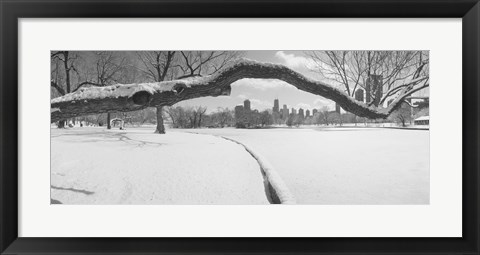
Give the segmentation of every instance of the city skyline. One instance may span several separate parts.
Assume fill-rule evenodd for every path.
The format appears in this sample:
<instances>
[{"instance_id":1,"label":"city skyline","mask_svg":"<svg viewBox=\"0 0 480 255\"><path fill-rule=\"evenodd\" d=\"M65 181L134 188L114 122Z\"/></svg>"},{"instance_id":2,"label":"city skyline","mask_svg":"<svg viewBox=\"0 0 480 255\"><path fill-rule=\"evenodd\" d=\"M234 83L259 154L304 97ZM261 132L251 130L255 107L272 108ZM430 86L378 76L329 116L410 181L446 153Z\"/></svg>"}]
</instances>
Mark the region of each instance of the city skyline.
<instances>
[{"instance_id":1,"label":"city skyline","mask_svg":"<svg viewBox=\"0 0 480 255\"><path fill-rule=\"evenodd\" d=\"M258 112L267 111L272 114L278 114L278 118L284 118L293 113L295 115L301 115L306 118L309 117L313 117L318 111L319 113L320 108L301 108L303 107L297 108L293 107L289 108L287 104L283 104L283 108L280 108L280 100L276 97L273 102L273 107L269 108L263 110L257 109L251 106L251 102L249 99L245 99L242 104L236 105L233 110L237 112L240 108L243 111L256 111ZM335 109L329 112L348 113L341 108L336 102L335 105Z\"/></svg>"},{"instance_id":2,"label":"city skyline","mask_svg":"<svg viewBox=\"0 0 480 255\"><path fill-rule=\"evenodd\" d=\"M207 107L207 112L215 112L218 107L234 109L238 105L242 104L245 99L249 99L252 107L261 111L272 108L271 103L275 98L282 98L282 101L291 107L300 108L320 108L327 105L330 109L334 109L334 102L328 99L302 91L287 83L282 81L270 79L242 79L232 84L231 96L225 96L191 99L178 104L182 106L192 106L201 105ZM319 75L308 68L311 64L311 60L301 51L247 51L245 55L246 58L259 61L281 64L285 65L302 74L313 79L322 79Z\"/></svg>"},{"instance_id":3,"label":"city skyline","mask_svg":"<svg viewBox=\"0 0 480 255\"><path fill-rule=\"evenodd\" d=\"M192 99L178 103L178 105L185 106L197 106L199 105L207 107L207 113L215 112L219 107L223 108L227 107L233 110L238 105L242 104L245 99L249 99L252 107L261 111L271 108L271 103L274 99L279 98L291 108L318 109L326 106L332 111L336 111L335 103L331 100L306 92L302 91L287 83L279 80L269 79L242 79L231 84L232 90L230 96L209 97ZM338 84L333 84L332 81L328 81L317 72L313 71L314 62L304 51L280 51L270 50L266 51L260 50L258 51L246 51L244 57L250 59L263 62L267 62L284 65L304 75L309 78L322 81L332 85L338 85L339 89L343 90L342 86ZM415 93L416 96L429 97L429 87ZM367 101L365 90L363 97ZM373 83L379 83L376 79Z\"/></svg>"}]
</instances>

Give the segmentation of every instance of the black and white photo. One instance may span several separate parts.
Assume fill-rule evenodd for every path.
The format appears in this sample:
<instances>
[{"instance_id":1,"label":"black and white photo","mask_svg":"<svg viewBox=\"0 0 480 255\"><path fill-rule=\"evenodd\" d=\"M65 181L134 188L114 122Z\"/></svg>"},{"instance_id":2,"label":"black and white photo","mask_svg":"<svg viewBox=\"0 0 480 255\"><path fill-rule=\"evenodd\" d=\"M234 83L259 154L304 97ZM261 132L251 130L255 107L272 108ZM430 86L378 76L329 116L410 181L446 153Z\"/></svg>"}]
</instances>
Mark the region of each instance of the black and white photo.
<instances>
[{"instance_id":1,"label":"black and white photo","mask_svg":"<svg viewBox=\"0 0 480 255\"><path fill-rule=\"evenodd\" d=\"M63 205L268 205L272 204L355 205L430 205L429 50L310 50L191 51L186 50L132 51L90 51L54 50L50 52L51 62L51 149L50 204Z\"/></svg>"}]
</instances>

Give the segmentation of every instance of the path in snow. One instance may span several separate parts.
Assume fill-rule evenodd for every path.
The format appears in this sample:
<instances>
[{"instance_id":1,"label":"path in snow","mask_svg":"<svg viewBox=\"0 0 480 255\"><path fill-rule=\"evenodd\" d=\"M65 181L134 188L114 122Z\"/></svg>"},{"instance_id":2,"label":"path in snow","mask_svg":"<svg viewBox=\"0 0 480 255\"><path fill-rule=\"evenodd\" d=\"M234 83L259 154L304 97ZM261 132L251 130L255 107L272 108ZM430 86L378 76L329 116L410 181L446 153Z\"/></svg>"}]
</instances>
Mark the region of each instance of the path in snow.
<instances>
[{"instance_id":1,"label":"path in snow","mask_svg":"<svg viewBox=\"0 0 480 255\"><path fill-rule=\"evenodd\" d=\"M290 192L282 179L267 159L263 156L244 144L236 140L227 137L214 135L215 136L235 143L243 147L258 163L264 179L265 192L270 203L277 204L295 204L295 198L291 192ZM202 133L191 132L187 133L201 134Z\"/></svg>"},{"instance_id":2,"label":"path in snow","mask_svg":"<svg viewBox=\"0 0 480 255\"><path fill-rule=\"evenodd\" d=\"M168 131L166 135L153 134L152 128L129 128L123 131L117 129L109 130L98 128L82 127L84 128L63 129L51 128L51 198L55 203L72 204L268 204L263 184L263 179L258 164L241 146L216 137Z\"/></svg>"},{"instance_id":3,"label":"path in snow","mask_svg":"<svg viewBox=\"0 0 480 255\"><path fill-rule=\"evenodd\" d=\"M429 132L422 130L410 130L371 128L335 128L291 129L287 128L271 129L229 129L199 129L194 132L224 136L239 141L265 157L274 167L295 197L298 204L429 204Z\"/></svg>"}]
</instances>

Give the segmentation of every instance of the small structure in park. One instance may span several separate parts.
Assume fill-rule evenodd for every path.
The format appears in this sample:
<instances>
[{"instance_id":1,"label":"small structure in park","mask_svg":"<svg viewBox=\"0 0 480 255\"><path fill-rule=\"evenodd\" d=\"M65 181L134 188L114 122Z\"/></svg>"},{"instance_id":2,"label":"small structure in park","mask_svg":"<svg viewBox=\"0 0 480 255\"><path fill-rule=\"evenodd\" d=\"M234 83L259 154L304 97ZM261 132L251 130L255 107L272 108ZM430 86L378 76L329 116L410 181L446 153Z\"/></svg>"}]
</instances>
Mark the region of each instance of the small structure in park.
<instances>
[{"instance_id":1,"label":"small structure in park","mask_svg":"<svg viewBox=\"0 0 480 255\"><path fill-rule=\"evenodd\" d=\"M429 125L429 116L422 116L420 117L415 119L414 121L414 125Z\"/></svg>"},{"instance_id":2,"label":"small structure in park","mask_svg":"<svg viewBox=\"0 0 480 255\"><path fill-rule=\"evenodd\" d=\"M115 118L111 120L110 123L111 126L116 127L118 125L120 130L123 130L124 128L124 120L119 118Z\"/></svg>"}]
</instances>

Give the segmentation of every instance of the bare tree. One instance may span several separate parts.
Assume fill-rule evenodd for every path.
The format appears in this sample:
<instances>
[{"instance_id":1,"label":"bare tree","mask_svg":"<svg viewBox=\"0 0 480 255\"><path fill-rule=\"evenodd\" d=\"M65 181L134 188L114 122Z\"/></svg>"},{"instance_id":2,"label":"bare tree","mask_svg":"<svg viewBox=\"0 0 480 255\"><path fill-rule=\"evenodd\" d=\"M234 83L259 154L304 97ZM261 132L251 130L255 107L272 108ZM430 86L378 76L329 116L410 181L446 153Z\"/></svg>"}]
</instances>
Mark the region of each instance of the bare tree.
<instances>
[{"instance_id":1,"label":"bare tree","mask_svg":"<svg viewBox=\"0 0 480 255\"><path fill-rule=\"evenodd\" d=\"M167 106L166 111L173 123L173 127L176 128L187 128L192 126L193 124L188 122L190 122L190 115L191 117L193 111L191 107L185 108L180 106L176 106L174 107L168 107Z\"/></svg>"},{"instance_id":2,"label":"bare tree","mask_svg":"<svg viewBox=\"0 0 480 255\"><path fill-rule=\"evenodd\" d=\"M429 55L427 51L312 51L307 53L314 63L310 68L320 74L324 79L341 88L348 95L353 97L358 88L364 90L367 104L376 106L383 105L385 101L399 93L404 88L422 82L422 86L418 86L411 93L424 89L429 86L428 72L429 62ZM422 77L421 81L417 79Z\"/></svg>"},{"instance_id":3,"label":"bare tree","mask_svg":"<svg viewBox=\"0 0 480 255\"><path fill-rule=\"evenodd\" d=\"M202 125L202 118L206 112L207 108L208 107L198 106L194 108L194 110L195 118L196 122L194 122L194 127L192 128L200 128Z\"/></svg>"},{"instance_id":4,"label":"bare tree","mask_svg":"<svg viewBox=\"0 0 480 255\"><path fill-rule=\"evenodd\" d=\"M268 126L272 124L273 124L273 118L271 114L266 110L265 110L260 113L259 114L260 119L260 123L262 127Z\"/></svg>"},{"instance_id":5,"label":"bare tree","mask_svg":"<svg viewBox=\"0 0 480 255\"><path fill-rule=\"evenodd\" d=\"M59 94L61 96L65 95L66 93L65 89L63 87L60 82L61 77L60 72L60 60L57 58L52 58L51 61L51 88L53 88L55 93Z\"/></svg>"},{"instance_id":6,"label":"bare tree","mask_svg":"<svg viewBox=\"0 0 480 255\"><path fill-rule=\"evenodd\" d=\"M52 72L51 87L55 89L59 94L64 95L71 92L71 73L76 70L74 64L77 58L77 54L72 54L68 51L55 51L51 53L51 59L53 64L54 62L54 67L52 67ZM58 124L58 128L64 128L66 120L60 120ZM66 87L63 87L60 83L61 76ZM63 75L60 75L61 70L60 65L63 69Z\"/></svg>"},{"instance_id":7,"label":"bare tree","mask_svg":"<svg viewBox=\"0 0 480 255\"><path fill-rule=\"evenodd\" d=\"M176 128L180 127L179 124L179 118L180 114L179 112L180 110L184 110L180 108L179 110L178 108L180 107L176 106L178 107L167 107L165 110L169 117L172 122L173 127Z\"/></svg>"},{"instance_id":8,"label":"bare tree","mask_svg":"<svg viewBox=\"0 0 480 255\"><path fill-rule=\"evenodd\" d=\"M182 79L212 75L223 69L225 66L241 56L243 52L231 51L181 51L180 53L181 57L173 62L173 53L170 62L167 53L166 63L163 67L174 67L180 69L181 75L176 79ZM192 127L196 128L201 126L202 118L206 111L206 107L196 107L191 112L190 118ZM148 70L152 77L162 77L158 69L152 70ZM165 77L165 68L162 76ZM159 60L158 55L154 59ZM157 109L161 108L163 106L159 106ZM163 133L165 133L164 128L163 129ZM141 61L145 63L147 61Z\"/></svg>"},{"instance_id":9,"label":"bare tree","mask_svg":"<svg viewBox=\"0 0 480 255\"><path fill-rule=\"evenodd\" d=\"M56 79L51 81L51 86L57 89L61 95L63 91L63 94L72 92L71 87L71 74L73 71L77 71L74 64L78 56L74 53L70 53L70 51L53 51L51 55L52 62L56 63L56 68L53 70L57 71L56 75ZM64 76L65 90L61 89L60 85L57 83L58 79L58 72L59 70L58 61L61 62L62 68L63 66Z\"/></svg>"},{"instance_id":10,"label":"bare tree","mask_svg":"<svg viewBox=\"0 0 480 255\"><path fill-rule=\"evenodd\" d=\"M177 66L178 66L182 73L183 74L176 79L179 79L200 76L211 75L219 71L225 67L229 63L233 60L239 58L244 53L236 51L180 51L181 56L180 61Z\"/></svg>"},{"instance_id":11,"label":"bare tree","mask_svg":"<svg viewBox=\"0 0 480 255\"><path fill-rule=\"evenodd\" d=\"M89 82L85 82L77 87L78 90L82 86L87 84L91 85L104 87L118 82L123 70L125 70L126 58L119 55L119 53L108 51L101 51L95 53L97 58L95 63L96 77L96 83ZM111 112L107 112L107 129L111 129L111 122L110 124L111 116Z\"/></svg>"},{"instance_id":12,"label":"bare tree","mask_svg":"<svg viewBox=\"0 0 480 255\"><path fill-rule=\"evenodd\" d=\"M183 51L178 54L174 51L151 51L147 52L138 52L136 53L141 64L140 70L152 81L159 82L173 79L179 71L181 74L177 79L182 79L186 78L212 74L220 70L232 60L240 56L240 52L230 51ZM163 105L156 106L157 112L157 122L156 133L162 134L166 133L163 121ZM192 125L195 127L200 124L203 113L195 110L192 117Z\"/></svg>"},{"instance_id":13,"label":"bare tree","mask_svg":"<svg viewBox=\"0 0 480 255\"><path fill-rule=\"evenodd\" d=\"M319 119L320 123L327 125L331 124L330 123L330 117L331 113L328 107L326 106L324 106L320 109L319 114Z\"/></svg>"},{"instance_id":14,"label":"bare tree","mask_svg":"<svg viewBox=\"0 0 480 255\"><path fill-rule=\"evenodd\" d=\"M156 82L160 82L165 80L172 79L173 75L169 76L167 75L173 73L176 51L143 51L136 53L142 67L140 69L150 80ZM156 128L155 133L161 134L165 134L165 128L163 118L163 106L157 106L156 108L157 124Z\"/></svg>"},{"instance_id":15,"label":"bare tree","mask_svg":"<svg viewBox=\"0 0 480 255\"><path fill-rule=\"evenodd\" d=\"M400 124L401 124L402 127L406 127L406 123L412 120L412 111L410 105L404 102L403 102L401 106L395 111L394 111L390 117L391 119Z\"/></svg>"},{"instance_id":16,"label":"bare tree","mask_svg":"<svg viewBox=\"0 0 480 255\"><path fill-rule=\"evenodd\" d=\"M213 116L215 120L219 125L222 128L226 126L234 121L233 112L227 108L222 108L220 107L216 110L218 111L214 113Z\"/></svg>"}]
</instances>

